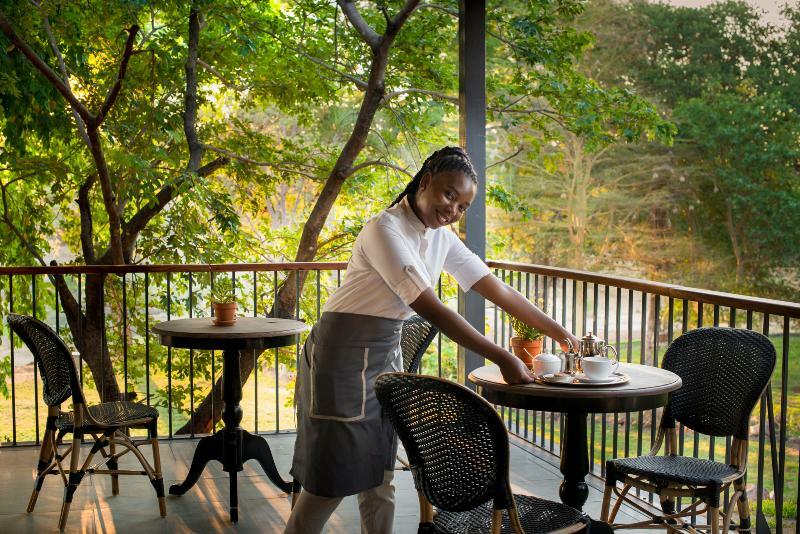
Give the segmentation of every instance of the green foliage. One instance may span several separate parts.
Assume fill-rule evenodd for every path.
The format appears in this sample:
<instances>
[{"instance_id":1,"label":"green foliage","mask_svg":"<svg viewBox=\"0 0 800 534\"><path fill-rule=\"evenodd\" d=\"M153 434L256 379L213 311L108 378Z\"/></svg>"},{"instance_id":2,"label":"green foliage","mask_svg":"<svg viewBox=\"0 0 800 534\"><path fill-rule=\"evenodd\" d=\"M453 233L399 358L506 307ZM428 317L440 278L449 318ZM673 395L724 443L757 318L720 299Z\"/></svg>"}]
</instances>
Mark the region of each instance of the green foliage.
<instances>
[{"instance_id":1,"label":"green foliage","mask_svg":"<svg viewBox=\"0 0 800 534\"><path fill-rule=\"evenodd\" d=\"M224 304L232 303L236 301L233 284L229 278L217 278L214 283L210 298L213 303Z\"/></svg>"},{"instance_id":2,"label":"green foliage","mask_svg":"<svg viewBox=\"0 0 800 534\"><path fill-rule=\"evenodd\" d=\"M672 109L672 114L679 128L679 141L675 153L675 180L671 189L678 211L688 230L699 235L712 248L732 258L734 283L727 287L740 290L747 287L769 293L771 289L758 286L774 268L794 266L800 256L800 248L792 245L800 240L800 183L797 179L800 150L796 141L800 136L800 112L797 87L797 60L790 52L796 45L791 38L798 33L798 9L787 7L785 12L789 25L785 32L761 20L754 8L743 2L725 1L700 9L674 8L659 4L636 3L632 9L646 20L652 37L647 43L647 56L634 67L638 82Z\"/></svg>"},{"instance_id":3,"label":"green foliage","mask_svg":"<svg viewBox=\"0 0 800 534\"><path fill-rule=\"evenodd\" d=\"M538 340L543 338L544 334L536 328L531 327L516 317L509 315L509 322L516 336L520 337L526 340Z\"/></svg>"}]
</instances>

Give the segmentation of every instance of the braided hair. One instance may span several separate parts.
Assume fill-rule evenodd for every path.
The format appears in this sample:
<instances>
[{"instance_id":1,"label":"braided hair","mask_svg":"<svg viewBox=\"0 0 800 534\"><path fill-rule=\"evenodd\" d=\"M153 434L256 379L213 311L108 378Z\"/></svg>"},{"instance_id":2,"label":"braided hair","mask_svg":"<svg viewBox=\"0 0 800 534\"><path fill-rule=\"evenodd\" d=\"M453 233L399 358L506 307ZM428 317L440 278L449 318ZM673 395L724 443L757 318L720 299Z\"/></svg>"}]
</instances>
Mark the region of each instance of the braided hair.
<instances>
[{"instance_id":1,"label":"braided hair","mask_svg":"<svg viewBox=\"0 0 800 534\"><path fill-rule=\"evenodd\" d=\"M404 190L392 203L390 207L399 203L407 195L415 195L418 190L422 177L427 173L435 174L439 172L450 171L459 171L470 177L475 184L478 184L477 175L468 154L463 148L456 146L446 146L436 151L427 158L420 169L413 178L406 186Z\"/></svg>"}]
</instances>

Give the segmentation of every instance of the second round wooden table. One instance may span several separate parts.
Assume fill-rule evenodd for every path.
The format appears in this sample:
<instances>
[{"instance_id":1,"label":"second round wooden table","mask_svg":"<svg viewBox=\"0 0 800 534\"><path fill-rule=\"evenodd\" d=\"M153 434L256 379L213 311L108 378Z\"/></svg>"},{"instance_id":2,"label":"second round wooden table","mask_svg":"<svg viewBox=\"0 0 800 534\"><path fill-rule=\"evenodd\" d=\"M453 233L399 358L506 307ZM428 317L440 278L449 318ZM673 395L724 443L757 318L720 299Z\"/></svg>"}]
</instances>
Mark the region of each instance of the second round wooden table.
<instances>
[{"instance_id":1,"label":"second round wooden table","mask_svg":"<svg viewBox=\"0 0 800 534\"><path fill-rule=\"evenodd\" d=\"M152 328L160 337L161 345L177 348L223 350L223 395L224 405L222 417L225 427L212 435L202 438L197 445L188 474L183 483L170 486L169 493L173 495L182 495L196 483L209 460L216 460L223 464L223 470L229 473L230 483L230 513L232 522L238 522L238 503L237 472L242 470L244 462L250 459L258 461L272 482L288 494L292 491L292 484L283 480L278 473L268 444L263 437L251 434L239 426L242 419L241 399L242 389L240 374L240 350L260 350L292 345L298 342L300 334L308 328L304 323L289 319L240 317L233 326L215 326L210 318L179 319L159 323Z\"/></svg>"},{"instance_id":2,"label":"second round wooden table","mask_svg":"<svg viewBox=\"0 0 800 534\"><path fill-rule=\"evenodd\" d=\"M476 385L480 394L491 403L515 408L565 413L565 433L563 437L560 470L564 478L558 491L562 502L580 510L588 498L588 488L584 479L589 470L589 460L587 444L587 414L629 412L652 409L663 406L667 403L670 393L681 387L681 379L676 374L656 367L621 363L619 371L630 376L630 383L614 386L558 386L542 384L509 385L503 380L499 367L495 365L482 366L470 373L468 379Z\"/></svg>"}]
</instances>

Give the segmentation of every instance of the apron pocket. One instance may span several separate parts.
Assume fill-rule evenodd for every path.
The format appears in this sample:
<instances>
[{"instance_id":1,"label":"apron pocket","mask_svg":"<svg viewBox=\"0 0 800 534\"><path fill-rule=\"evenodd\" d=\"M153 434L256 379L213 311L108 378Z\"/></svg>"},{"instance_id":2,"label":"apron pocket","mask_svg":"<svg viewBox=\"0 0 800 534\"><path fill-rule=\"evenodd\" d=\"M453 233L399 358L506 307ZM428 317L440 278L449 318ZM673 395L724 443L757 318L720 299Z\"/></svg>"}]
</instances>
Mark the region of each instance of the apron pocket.
<instances>
[{"instance_id":1,"label":"apron pocket","mask_svg":"<svg viewBox=\"0 0 800 534\"><path fill-rule=\"evenodd\" d=\"M310 354L311 400L310 418L343 422L353 422L365 419L367 379L366 374L369 361L369 347L326 345L321 346L313 343Z\"/></svg>"}]
</instances>

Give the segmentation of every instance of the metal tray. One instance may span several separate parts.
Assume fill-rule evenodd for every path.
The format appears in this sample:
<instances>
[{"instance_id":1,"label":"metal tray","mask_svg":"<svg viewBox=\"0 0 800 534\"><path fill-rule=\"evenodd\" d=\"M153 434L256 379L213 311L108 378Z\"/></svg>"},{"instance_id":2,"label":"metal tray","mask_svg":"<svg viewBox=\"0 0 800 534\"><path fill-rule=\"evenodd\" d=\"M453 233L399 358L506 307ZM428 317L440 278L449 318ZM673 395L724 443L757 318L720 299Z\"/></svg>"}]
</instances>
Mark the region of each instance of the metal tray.
<instances>
[{"instance_id":1,"label":"metal tray","mask_svg":"<svg viewBox=\"0 0 800 534\"><path fill-rule=\"evenodd\" d=\"M581 374L575 376L563 373L552 374L548 374L540 376L535 376L536 382L548 385L575 387L597 387L616 386L630 382L630 377L624 373L616 372L610 375L611 379L606 381L591 381L587 379Z\"/></svg>"}]
</instances>

